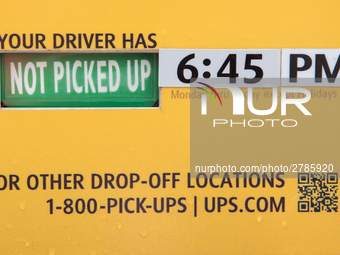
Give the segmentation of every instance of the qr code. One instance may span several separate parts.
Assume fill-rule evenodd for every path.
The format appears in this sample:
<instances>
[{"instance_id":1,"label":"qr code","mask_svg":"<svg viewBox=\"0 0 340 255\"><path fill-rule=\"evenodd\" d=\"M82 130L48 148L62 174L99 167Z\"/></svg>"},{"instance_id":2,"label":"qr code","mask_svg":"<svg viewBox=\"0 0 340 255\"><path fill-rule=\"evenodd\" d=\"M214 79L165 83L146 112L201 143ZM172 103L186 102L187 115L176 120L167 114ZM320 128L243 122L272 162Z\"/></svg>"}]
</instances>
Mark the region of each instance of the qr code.
<instances>
[{"instance_id":1,"label":"qr code","mask_svg":"<svg viewBox=\"0 0 340 255\"><path fill-rule=\"evenodd\" d=\"M298 203L298 212L319 212L323 211L330 212L338 212L338 198L337 194L338 186L338 173L329 173L325 174L321 173L298 173L298 187L300 195Z\"/></svg>"}]
</instances>

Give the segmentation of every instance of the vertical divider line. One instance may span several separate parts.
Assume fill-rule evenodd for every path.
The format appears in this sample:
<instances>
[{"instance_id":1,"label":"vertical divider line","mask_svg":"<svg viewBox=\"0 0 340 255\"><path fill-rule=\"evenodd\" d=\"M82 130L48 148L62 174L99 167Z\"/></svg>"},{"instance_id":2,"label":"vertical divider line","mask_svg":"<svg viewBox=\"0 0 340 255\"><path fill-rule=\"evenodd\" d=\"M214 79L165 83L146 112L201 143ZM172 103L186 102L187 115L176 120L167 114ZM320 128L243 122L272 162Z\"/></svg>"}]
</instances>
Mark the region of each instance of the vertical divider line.
<instances>
[{"instance_id":1,"label":"vertical divider line","mask_svg":"<svg viewBox=\"0 0 340 255\"><path fill-rule=\"evenodd\" d=\"M197 196L194 196L194 217L197 217Z\"/></svg>"}]
</instances>

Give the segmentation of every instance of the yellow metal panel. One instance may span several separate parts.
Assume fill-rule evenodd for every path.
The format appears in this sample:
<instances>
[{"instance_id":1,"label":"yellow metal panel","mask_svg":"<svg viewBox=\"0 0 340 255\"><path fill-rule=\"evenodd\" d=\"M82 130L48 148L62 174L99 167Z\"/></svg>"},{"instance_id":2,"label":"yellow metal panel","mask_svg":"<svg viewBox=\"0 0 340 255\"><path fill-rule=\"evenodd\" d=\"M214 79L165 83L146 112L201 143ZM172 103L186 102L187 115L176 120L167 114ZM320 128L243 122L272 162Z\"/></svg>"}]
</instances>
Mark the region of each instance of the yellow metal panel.
<instances>
[{"instance_id":1,"label":"yellow metal panel","mask_svg":"<svg viewBox=\"0 0 340 255\"><path fill-rule=\"evenodd\" d=\"M297 194L296 179L287 180L284 190L287 201L285 213L267 214L203 214L195 218L192 213L193 196L236 196L242 198L264 194L258 190L236 189L230 191L225 189L187 189L186 184L186 175L189 170L190 140L189 99L171 99L172 88L162 88L160 109L134 110L0 110L1 133L0 164L1 176L18 175L20 190L1 190L0 211L0 253L5 255L22 254L240 254L340 254L338 230L340 226L338 213L328 214L311 214L307 217L296 212ZM46 49L53 50L53 34L80 33L111 33L115 35L115 49L123 49L122 34L147 35L156 33L157 48L227 49L240 48L338 48L339 1L244 1L64 1L2 1L0 12L0 35L6 34L40 33L46 35ZM104 210L94 214L87 213L66 215L61 210L50 215L47 200L53 198L56 204L63 205L64 199L95 198L103 204L110 197L118 198L139 197L187 197L188 212L181 214L174 211L169 213L107 214ZM91 174L139 173L145 180L151 173L179 172L181 181L176 188L156 189L140 185L132 189L91 189ZM43 189L41 185L35 191L27 189L26 178L33 174L82 174L84 178L84 189L71 190ZM282 196L282 190L274 189L269 191L271 196ZM185 93L190 91L183 88L179 91Z\"/></svg>"}]
</instances>

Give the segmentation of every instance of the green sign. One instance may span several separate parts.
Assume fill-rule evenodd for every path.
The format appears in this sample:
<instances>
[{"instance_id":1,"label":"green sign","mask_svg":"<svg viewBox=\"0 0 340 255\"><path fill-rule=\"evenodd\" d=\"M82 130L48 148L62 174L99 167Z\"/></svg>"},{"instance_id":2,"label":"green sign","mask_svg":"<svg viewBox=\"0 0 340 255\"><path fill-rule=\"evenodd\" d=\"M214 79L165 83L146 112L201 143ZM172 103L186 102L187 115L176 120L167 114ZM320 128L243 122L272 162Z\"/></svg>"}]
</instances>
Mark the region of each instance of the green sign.
<instances>
[{"instance_id":1,"label":"green sign","mask_svg":"<svg viewBox=\"0 0 340 255\"><path fill-rule=\"evenodd\" d=\"M3 107L153 107L157 102L159 97L158 84L158 54L150 53L84 53L80 54L38 53L4 53L2 57L2 75L1 102Z\"/></svg>"}]
</instances>

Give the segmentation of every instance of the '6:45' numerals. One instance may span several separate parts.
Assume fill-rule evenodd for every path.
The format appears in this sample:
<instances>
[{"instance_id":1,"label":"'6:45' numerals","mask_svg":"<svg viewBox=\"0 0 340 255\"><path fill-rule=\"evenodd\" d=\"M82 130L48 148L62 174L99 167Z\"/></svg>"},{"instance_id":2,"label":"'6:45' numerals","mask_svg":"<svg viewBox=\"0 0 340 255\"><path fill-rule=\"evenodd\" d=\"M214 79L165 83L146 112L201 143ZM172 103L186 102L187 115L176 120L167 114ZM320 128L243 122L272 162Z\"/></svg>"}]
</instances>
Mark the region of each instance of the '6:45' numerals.
<instances>
[{"instance_id":1,"label":"'6:45' numerals","mask_svg":"<svg viewBox=\"0 0 340 255\"><path fill-rule=\"evenodd\" d=\"M194 53L187 56L181 60L177 68L177 76L180 81L184 83L190 83L195 81L198 77L198 71L196 67L192 65L187 64L190 60L196 58ZM217 77L229 77L231 83L236 83L236 78L239 77L236 66L237 60L237 54L229 54L228 56L220 68L217 73ZM262 68L251 63L252 60L262 60L262 54L246 54L245 60L245 64L244 69L247 70L252 70L255 72L255 76L252 78L244 78L244 83L253 84L259 82L263 77L263 72ZM188 69L191 73L191 77L187 79L184 75L184 71ZM228 65L229 65L229 72L224 72Z\"/></svg>"}]
</instances>

